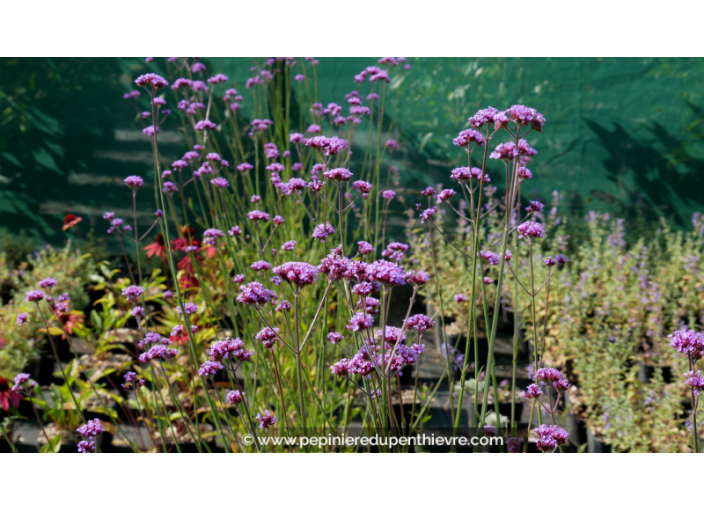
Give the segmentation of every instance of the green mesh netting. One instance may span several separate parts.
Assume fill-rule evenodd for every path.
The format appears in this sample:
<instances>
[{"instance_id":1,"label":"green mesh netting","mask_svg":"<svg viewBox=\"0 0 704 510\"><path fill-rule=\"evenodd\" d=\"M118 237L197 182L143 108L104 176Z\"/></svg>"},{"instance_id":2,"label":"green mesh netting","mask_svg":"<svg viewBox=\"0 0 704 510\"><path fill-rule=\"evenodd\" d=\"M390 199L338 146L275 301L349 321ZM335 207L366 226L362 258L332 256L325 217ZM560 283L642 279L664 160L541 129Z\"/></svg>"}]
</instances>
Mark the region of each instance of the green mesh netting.
<instances>
[{"instance_id":1,"label":"green mesh netting","mask_svg":"<svg viewBox=\"0 0 704 510\"><path fill-rule=\"evenodd\" d=\"M452 146L452 138L467 125L467 117L488 104L501 109L519 102L535 107L548 118L544 133L529 136L529 142L540 151L531 166L535 176L526 191L547 201L553 190L559 190L571 211L580 215L591 209L608 210L622 217L663 216L680 226L686 225L692 212L701 209L700 189L704 180L703 101L699 96L704 76L703 59L586 59L408 58L414 68L390 95L399 94L394 135L403 146L392 162L401 168L402 186L415 190L436 182L449 183L449 170L467 162L463 152ZM0 112L0 226L16 231L23 229L50 242L60 241L63 214L82 214L86 220L98 218L108 209L128 217L132 200L120 181L127 175L139 174L150 180L152 159L149 141L141 133L134 112L121 95L132 88L132 79L150 68L140 59L5 59L0 60ZM335 59L321 57L318 69L320 101L344 104L344 94L357 87L352 77L377 58ZM246 81L251 59L204 59L210 72L224 72L246 98L242 114L248 117ZM178 157L186 149L176 133L177 119L170 119L161 142L165 157ZM364 149L365 137L358 137L355 149ZM389 106L385 122L392 122Z\"/></svg>"}]
</instances>

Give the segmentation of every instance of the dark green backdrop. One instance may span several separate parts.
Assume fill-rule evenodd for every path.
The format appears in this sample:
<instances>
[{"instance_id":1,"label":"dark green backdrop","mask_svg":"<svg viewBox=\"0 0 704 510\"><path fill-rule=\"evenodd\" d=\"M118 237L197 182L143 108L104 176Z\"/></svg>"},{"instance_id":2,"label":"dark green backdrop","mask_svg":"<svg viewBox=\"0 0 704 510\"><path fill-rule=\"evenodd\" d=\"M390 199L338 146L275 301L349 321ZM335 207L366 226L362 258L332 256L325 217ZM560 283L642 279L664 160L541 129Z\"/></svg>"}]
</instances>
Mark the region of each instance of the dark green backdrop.
<instances>
[{"instance_id":1,"label":"dark green backdrop","mask_svg":"<svg viewBox=\"0 0 704 510\"><path fill-rule=\"evenodd\" d=\"M402 185L414 189L441 181L448 183L449 170L464 162L463 153L452 146L452 138L466 126L467 117L488 104L501 109L519 102L538 108L548 118L544 132L528 138L540 152L531 166L536 178L530 184L531 192L547 201L552 191L558 189L573 212L581 214L594 208L632 219L640 202L651 218L663 215L680 227L688 224L692 211L703 210L701 192L704 179L703 83L704 59L584 59L408 58L414 69L400 85L397 134L403 148L395 162L401 169ZM140 59L5 59L0 66L0 225L16 232L23 228L49 242L60 241L63 215L70 212L94 220L110 209L129 217L131 199L120 180L129 174L152 175L149 140L140 133L133 109L121 97L138 74L163 67L163 58L148 66ZM322 102L344 103L344 94L356 87L352 77L376 58L341 59L321 58L318 69ZM224 72L245 97L244 115L250 98L243 84L249 75L250 59L203 59L211 72ZM165 154L177 157L185 148L176 136L162 136ZM172 130L178 124L170 118Z\"/></svg>"}]
</instances>

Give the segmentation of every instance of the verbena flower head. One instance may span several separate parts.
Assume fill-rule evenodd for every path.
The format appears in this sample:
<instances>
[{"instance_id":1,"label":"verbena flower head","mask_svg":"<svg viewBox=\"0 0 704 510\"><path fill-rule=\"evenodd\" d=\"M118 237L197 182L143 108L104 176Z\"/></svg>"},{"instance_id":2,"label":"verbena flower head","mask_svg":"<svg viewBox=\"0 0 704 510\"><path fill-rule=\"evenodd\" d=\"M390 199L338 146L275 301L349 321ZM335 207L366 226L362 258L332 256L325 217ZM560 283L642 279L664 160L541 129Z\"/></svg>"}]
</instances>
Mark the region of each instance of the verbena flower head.
<instances>
[{"instance_id":1,"label":"verbena flower head","mask_svg":"<svg viewBox=\"0 0 704 510\"><path fill-rule=\"evenodd\" d=\"M521 180L527 180L532 178L533 177L532 173L529 169L524 167L520 167L517 172L520 181Z\"/></svg>"},{"instance_id":2,"label":"verbena flower head","mask_svg":"<svg viewBox=\"0 0 704 510\"><path fill-rule=\"evenodd\" d=\"M348 182L353 175L354 174L347 169L343 168L336 168L332 169L326 170L323 173L326 178L340 182Z\"/></svg>"},{"instance_id":3,"label":"verbena flower head","mask_svg":"<svg viewBox=\"0 0 704 510\"><path fill-rule=\"evenodd\" d=\"M352 288L351 292L357 295L362 296L368 296L373 293L374 289L372 283L368 282L363 282L358 284L357 284Z\"/></svg>"},{"instance_id":4,"label":"verbena flower head","mask_svg":"<svg viewBox=\"0 0 704 510\"><path fill-rule=\"evenodd\" d=\"M207 120L202 120L197 122L194 127L195 131L213 130L217 129L217 125L213 122L209 120L205 119Z\"/></svg>"},{"instance_id":5,"label":"verbena flower head","mask_svg":"<svg viewBox=\"0 0 704 510\"><path fill-rule=\"evenodd\" d=\"M346 257L342 257L333 251L333 252L321 260L321 263L318 267L319 271L327 276L331 281L338 281L345 277L350 260Z\"/></svg>"},{"instance_id":6,"label":"verbena flower head","mask_svg":"<svg viewBox=\"0 0 704 510\"><path fill-rule=\"evenodd\" d=\"M530 384L526 389L526 391L522 392L523 397L527 399L536 399L542 395L542 389L536 384Z\"/></svg>"},{"instance_id":7,"label":"verbena flower head","mask_svg":"<svg viewBox=\"0 0 704 510\"><path fill-rule=\"evenodd\" d=\"M368 254L373 252L374 250L373 246L369 243L365 241L359 241L358 244L358 250L360 254Z\"/></svg>"},{"instance_id":8,"label":"verbena flower head","mask_svg":"<svg viewBox=\"0 0 704 510\"><path fill-rule=\"evenodd\" d=\"M270 263L266 261L262 260L253 263L250 267L253 269L258 272L268 270L272 267Z\"/></svg>"},{"instance_id":9,"label":"verbena flower head","mask_svg":"<svg viewBox=\"0 0 704 510\"><path fill-rule=\"evenodd\" d=\"M278 303L275 309L276 311L281 313L285 313L289 312L292 308L292 307L291 303L287 300L282 300L282 301Z\"/></svg>"},{"instance_id":10,"label":"verbena flower head","mask_svg":"<svg viewBox=\"0 0 704 510\"><path fill-rule=\"evenodd\" d=\"M674 332L667 337L670 339L670 346L674 348L679 352L689 357L690 359L695 360L701 359L704 355L704 335L701 334L689 329L685 328Z\"/></svg>"},{"instance_id":11,"label":"verbena flower head","mask_svg":"<svg viewBox=\"0 0 704 510\"><path fill-rule=\"evenodd\" d=\"M458 293L453 298L455 302L460 303L467 301L467 296L462 293Z\"/></svg>"},{"instance_id":12,"label":"verbena flower head","mask_svg":"<svg viewBox=\"0 0 704 510\"><path fill-rule=\"evenodd\" d=\"M144 363L154 360L163 360L175 358L178 354L177 350L173 348L169 348L162 344L151 346L148 352L142 353L139 357L139 362Z\"/></svg>"},{"instance_id":13,"label":"verbena flower head","mask_svg":"<svg viewBox=\"0 0 704 510\"><path fill-rule=\"evenodd\" d=\"M126 297L127 301L131 303L134 303L138 301L140 297L144 292L144 288L140 286L132 285L125 288L121 291L122 296Z\"/></svg>"},{"instance_id":14,"label":"verbena flower head","mask_svg":"<svg viewBox=\"0 0 704 510\"><path fill-rule=\"evenodd\" d=\"M523 126L530 125L533 130L540 132L542 129L545 122L545 117L533 108L527 107L523 105L514 105L505 112L508 117L519 126Z\"/></svg>"},{"instance_id":15,"label":"verbena flower head","mask_svg":"<svg viewBox=\"0 0 704 510\"><path fill-rule=\"evenodd\" d=\"M393 344L406 341L406 336L402 329L400 328L390 326L386 326L385 330L381 329L377 331L377 337L380 341L385 338L386 343Z\"/></svg>"},{"instance_id":16,"label":"verbena flower head","mask_svg":"<svg viewBox=\"0 0 704 510\"><path fill-rule=\"evenodd\" d=\"M301 262L287 262L279 266L278 266L273 269L274 273L285 281L300 288L301 287L312 284L316 281L318 272L319 271L317 267L307 263Z\"/></svg>"},{"instance_id":17,"label":"verbena flower head","mask_svg":"<svg viewBox=\"0 0 704 510\"><path fill-rule=\"evenodd\" d=\"M355 313L353 317L348 321L346 328L354 332L370 328L373 324L373 318L371 315L364 313Z\"/></svg>"},{"instance_id":18,"label":"verbena flower head","mask_svg":"<svg viewBox=\"0 0 704 510\"><path fill-rule=\"evenodd\" d=\"M262 429L268 428L275 424L278 420L276 415L271 414L270 410L265 410L263 414L257 414L256 419L260 422L259 428Z\"/></svg>"},{"instance_id":19,"label":"verbena flower head","mask_svg":"<svg viewBox=\"0 0 704 510\"><path fill-rule=\"evenodd\" d=\"M239 288L241 292L237 299L237 300L245 305L261 305L266 303L277 297L276 293L274 291L266 289L260 282L252 282Z\"/></svg>"},{"instance_id":20,"label":"verbena flower head","mask_svg":"<svg viewBox=\"0 0 704 510\"><path fill-rule=\"evenodd\" d=\"M470 150L472 143L476 144L475 147L483 146L485 142L484 138L481 133L473 129L468 129L460 132L457 137L453 140L453 144L459 147L462 147L468 150Z\"/></svg>"},{"instance_id":21,"label":"verbena flower head","mask_svg":"<svg viewBox=\"0 0 704 510\"><path fill-rule=\"evenodd\" d=\"M94 441L90 440L91 441L83 440L77 444L77 451L80 453L95 453L96 451L96 446Z\"/></svg>"},{"instance_id":22,"label":"verbena flower head","mask_svg":"<svg viewBox=\"0 0 704 510\"><path fill-rule=\"evenodd\" d=\"M428 220L429 220L434 216L437 211L437 207L433 207L425 210L421 213L420 217L421 223L423 223Z\"/></svg>"},{"instance_id":23,"label":"verbena flower head","mask_svg":"<svg viewBox=\"0 0 704 510\"><path fill-rule=\"evenodd\" d=\"M211 361L220 361L224 359L230 359L234 357L234 353L244 348L244 342L239 338L232 339L228 337L223 340L217 341L210 346L209 354Z\"/></svg>"},{"instance_id":24,"label":"verbena flower head","mask_svg":"<svg viewBox=\"0 0 704 510\"><path fill-rule=\"evenodd\" d=\"M236 405L242 402L243 400L243 394L238 390L234 390L229 392L226 396L226 401L231 405Z\"/></svg>"},{"instance_id":25,"label":"verbena flower head","mask_svg":"<svg viewBox=\"0 0 704 510\"><path fill-rule=\"evenodd\" d=\"M183 308L183 309L179 306L175 307L179 314L180 313L185 313L186 315L190 315L196 313L199 307L195 304L190 302L186 303L184 303Z\"/></svg>"},{"instance_id":26,"label":"verbena flower head","mask_svg":"<svg viewBox=\"0 0 704 510\"><path fill-rule=\"evenodd\" d=\"M508 438L506 445L508 453L518 453L521 451L523 439L517 437Z\"/></svg>"},{"instance_id":27,"label":"verbena flower head","mask_svg":"<svg viewBox=\"0 0 704 510\"><path fill-rule=\"evenodd\" d=\"M211 185L221 188L228 188L230 185L229 181L225 178L221 177L216 177L211 180Z\"/></svg>"},{"instance_id":28,"label":"verbena flower head","mask_svg":"<svg viewBox=\"0 0 704 510\"><path fill-rule=\"evenodd\" d=\"M236 167L238 171L243 172L247 172L253 169L255 167L249 163L245 163L242 163Z\"/></svg>"},{"instance_id":29,"label":"verbena flower head","mask_svg":"<svg viewBox=\"0 0 704 510\"><path fill-rule=\"evenodd\" d=\"M435 190L433 187L429 186L425 188L421 193L426 196L431 197L435 195Z\"/></svg>"},{"instance_id":30,"label":"verbena flower head","mask_svg":"<svg viewBox=\"0 0 704 510\"><path fill-rule=\"evenodd\" d=\"M556 425L548 425L544 424L532 430L538 435L539 440L535 443L539 450L544 451L549 451L554 450L556 446L566 444L568 439L569 435L565 430Z\"/></svg>"},{"instance_id":31,"label":"verbena flower head","mask_svg":"<svg viewBox=\"0 0 704 510\"><path fill-rule=\"evenodd\" d=\"M27 320L28 315L25 311L16 315L16 325L18 326L22 326Z\"/></svg>"},{"instance_id":32,"label":"verbena flower head","mask_svg":"<svg viewBox=\"0 0 704 510\"><path fill-rule=\"evenodd\" d=\"M563 255L564 254L560 254L555 257L555 259L558 266L559 267L561 267L570 262L570 259Z\"/></svg>"},{"instance_id":33,"label":"verbena flower head","mask_svg":"<svg viewBox=\"0 0 704 510\"><path fill-rule=\"evenodd\" d=\"M454 190L450 189L445 189L440 192L438 196L437 201L439 203L443 203L449 201L456 193Z\"/></svg>"},{"instance_id":34,"label":"verbena flower head","mask_svg":"<svg viewBox=\"0 0 704 510\"><path fill-rule=\"evenodd\" d=\"M420 270L414 270L406 273L406 282L414 286L421 286L426 284L429 278L429 276L427 272Z\"/></svg>"},{"instance_id":35,"label":"verbena flower head","mask_svg":"<svg viewBox=\"0 0 704 510\"><path fill-rule=\"evenodd\" d=\"M560 371L554 368L541 368L536 372L535 377L536 381L550 382L550 383L558 381L564 378Z\"/></svg>"},{"instance_id":36,"label":"verbena flower head","mask_svg":"<svg viewBox=\"0 0 704 510\"><path fill-rule=\"evenodd\" d=\"M30 374L25 373L21 373L14 377L14 384L12 388L12 391L28 390L29 391L33 390L37 385L37 383L31 380Z\"/></svg>"},{"instance_id":37,"label":"verbena flower head","mask_svg":"<svg viewBox=\"0 0 704 510\"><path fill-rule=\"evenodd\" d=\"M494 159L507 160L516 158L519 154L518 148L514 142L506 142L498 145L490 155L489 158Z\"/></svg>"},{"instance_id":38,"label":"verbena flower head","mask_svg":"<svg viewBox=\"0 0 704 510\"><path fill-rule=\"evenodd\" d=\"M407 282L405 280L406 274L403 268L394 263L382 259L369 264L365 269L365 275L368 280L373 282L377 281L388 287L398 285L403 285Z\"/></svg>"},{"instance_id":39,"label":"verbena flower head","mask_svg":"<svg viewBox=\"0 0 704 510\"><path fill-rule=\"evenodd\" d=\"M139 379L136 373L132 371L128 371L124 377L125 383L120 386L126 391L136 391L147 382L143 379Z\"/></svg>"},{"instance_id":40,"label":"verbena flower head","mask_svg":"<svg viewBox=\"0 0 704 510\"><path fill-rule=\"evenodd\" d=\"M224 233L220 230L215 228L210 228L205 230L203 234L204 238L219 238L224 237Z\"/></svg>"},{"instance_id":41,"label":"verbena flower head","mask_svg":"<svg viewBox=\"0 0 704 510\"><path fill-rule=\"evenodd\" d=\"M527 213L540 212L544 211L544 204L538 201L531 201L530 200L529 205L526 209Z\"/></svg>"},{"instance_id":42,"label":"verbena flower head","mask_svg":"<svg viewBox=\"0 0 704 510\"><path fill-rule=\"evenodd\" d=\"M521 139L518 143L517 149L520 156L526 156L531 157L537 154L537 150L531 147L525 139Z\"/></svg>"},{"instance_id":43,"label":"verbena flower head","mask_svg":"<svg viewBox=\"0 0 704 510\"><path fill-rule=\"evenodd\" d=\"M333 344L336 344L340 342L344 339L344 337L341 333L337 332L331 332L327 335L327 339Z\"/></svg>"},{"instance_id":44,"label":"verbena flower head","mask_svg":"<svg viewBox=\"0 0 704 510\"><path fill-rule=\"evenodd\" d=\"M526 221L518 226L517 230L521 237L538 238L545 236L545 230L542 224L536 222L530 221Z\"/></svg>"},{"instance_id":45,"label":"verbena flower head","mask_svg":"<svg viewBox=\"0 0 704 510\"><path fill-rule=\"evenodd\" d=\"M347 376L350 372L351 366L351 362L346 358L344 358L334 364L330 367L332 374L337 375L335 376L342 377Z\"/></svg>"},{"instance_id":46,"label":"verbena flower head","mask_svg":"<svg viewBox=\"0 0 704 510\"><path fill-rule=\"evenodd\" d=\"M221 363L214 361L206 361L199 367L198 374L202 377L214 377L218 371L223 369L225 367Z\"/></svg>"},{"instance_id":47,"label":"verbena flower head","mask_svg":"<svg viewBox=\"0 0 704 510\"><path fill-rule=\"evenodd\" d=\"M396 261L400 261L408 250L409 248L408 244L397 242L392 242L388 244L386 249L382 252L382 256L390 258Z\"/></svg>"},{"instance_id":48,"label":"verbena flower head","mask_svg":"<svg viewBox=\"0 0 704 510\"><path fill-rule=\"evenodd\" d=\"M390 201L391 200L395 198L396 194L397 193L393 190L386 190L382 192L382 197L385 199Z\"/></svg>"},{"instance_id":49,"label":"verbena flower head","mask_svg":"<svg viewBox=\"0 0 704 510\"><path fill-rule=\"evenodd\" d=\"M138 86L143 87L151 86L154 89L162 89L167 87L168 83L165 79L158 75L154 73L150 73L139 76L135 81Z\"/></svg>"},{"instance_id":50,"label":"verbena flower head","mask_svg":"<svg viewBox=\"0 0 704 510\"><path fill-rule=\"evenodd\" d=\"M275 328L265 327L256 335L256 339L262 342L263 346L269 349L272 349L276 341L278 336L279 328Z\"/></svg>"},{"instance_id":51,"label":"verbena flower head","mask_svg":"<svg viewBox=\"0 0 704 510\"><path fill-rule=\"evenodd\" d=\"M686 376L685 384L691 387L694 395L699 395L700 391L704 388L704 379L701 375L701 370L697 370L684 373L685 378Z\"/></svg>"},{"instance_id":52,"label":"verbena flower head","mask_svg":"<svg viewBox=\"0 0 704 510\"><path fill-rule=\"evenodd\" d=\"M81 426L76 430L81 436L86 437L95 438L99 434L105 432L105 429L99 419L95 418L97 419L90 420L84 425Z\"/></svg>"},{"instance_id":53,"label":"verbena flower head","mask_svg":"<svg viewBox=\"0 0 704 510\"><path fill-rule=\"evenodd\" d=\"M425 315L423 314L418 314L416 315L410 316L406 322L406 330L413 330L421 334L434 326L434 321Z\"/></svg>"},{"instance_id":54,"label":"verbena flower head","mask_svg":"<svg viewBox=\"0 0 704 510\"><path fill-rule=\"evenodd\" d=\"M58 285L58 281L54 278L53 277L49 277L42 280L38 283L39 287L43 289L52 288L56 287Z\"/></svg>"},{"instance_id":55,"label":"verbena flower head","mask_svg":"<svg viewBox=\"0 0 704 510\"><path fill-rule=\"evenodd\" d=\"M326 238L335 233L335 229L328 223L318 224L315 228L312 237L321 241L321 242L325 242Z\"/></svg>"},{"instance_id":56,"label":"verbena flower head","mask_svg":"<svg viewBox=\"0 0 704 510\"><path fill-rule=\"evenodd\" d=\"M361 194L363 198L367 198L367 197L371 190L372 186L369 182L365 181L358 180L353 183L353 187Z\"/></svg>"},{"instance_id":57,"label":"verbena flower head","mask_svg":"<svg viewBox=\"0 0 704 510\"><path fill-rule=\"evenodd\" d=\"M128 177L124 179L125 184L130 188L134 190L139 188L143 186L144 182L142 178L138 176L129 176Z\"/></svg>"},{"instance_id":58,"label":"verbena flower head","mask_svg":"<svg viewBox=\"0 0 704 510\"><path fill-rule=\"evenodd\" d=\"M553 382L553 386L559 393L563 393L568 390L571 386L571 384L564 378L562 378L557 381Z\"/></svg>"},{"instance_id":59,"label":"verbena flower head","mask_svg":"<svg viewBox=\"0 0 704 510\"><path fill-rule=\"evenodd\" d=\"M308 139L304 139L300 142L309 147L317 150L327 156L335 155L348 148L348 143L346 140L335 137L330 138L323 136L319 136Z\"/></svg>"},{"instance_id":60,"label":"verbena flower head","mask_svg":"<svg viewBox=\"0 0 704 510\"><path fill-rule=\"evenodd\" d=\"M255 211L250 211L247 215L250 220L255 221L269 221L271 216L267 213L259 210L253 210Z\"/></svg>"},{"instance_id":61,"label":"verbena flower head","mask_svg":"<svg viewBox=\"0 0 704 510\"><path fill-rule=\"evenodd\" d=\"M172 182L170 181L166 181L163 183L163 187L162 191L167 194L174 193L178 191L178 187Z\"/></svg>"},{"instance_id":62,"label":"verbena flower head","mask_svg":"<svg viewBox=\"0 0 704 510\"><path fill-rule=\"evenodd\" d=\"M474 128L480 128L487 124L493 124L495 116L499 113L497 109L490 106L485 109L480 110L473 116L468 119L470 125Z\"/></svg>"}]
</instances>

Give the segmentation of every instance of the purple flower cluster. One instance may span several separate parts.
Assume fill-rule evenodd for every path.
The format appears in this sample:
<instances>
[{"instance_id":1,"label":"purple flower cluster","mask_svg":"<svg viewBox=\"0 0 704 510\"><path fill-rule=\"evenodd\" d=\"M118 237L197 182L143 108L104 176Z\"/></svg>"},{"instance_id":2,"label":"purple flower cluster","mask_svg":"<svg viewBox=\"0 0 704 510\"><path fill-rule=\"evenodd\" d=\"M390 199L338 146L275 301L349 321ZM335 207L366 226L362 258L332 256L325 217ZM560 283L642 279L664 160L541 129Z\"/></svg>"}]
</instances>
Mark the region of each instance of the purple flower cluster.
<instances>
[{"instance_id":1,"label":"purple flower cluster","mask_svg":"<svg viewBox=\"0 0 704 510\"><path fill-rule=\"evenodd\" d=\"M277 297L276 293L274 291L267 289L259 282L252 282L240 287L241 294L237 297L237 300L245 305L261 305L266 303Z\"/></svg>"},{"instance_id":2,"label":"purple flower cluster","mask_svg":"<svg viewBox=\"0 0 704 510\"><path fill-rule=\"evenodd\" d=\"M285 281L300 288L301 287L312 284L316 281L319 270L316 266L302 262L287 262L279 266L278 266L273 269L274 273Z\"/></svg>"},{"instance_id":3,"label":"purple flower cluster","mask_svg":"<svg viewBox=\"0 0 704 510\"><path fill-rule=\"evenodd\" d=\"M264 346L269 349L272 349L278 337L279 328L275 328L265 327L257 334L255 338L260 341L261 341Z\"/></svg>"},{"instance_id":4,"label":"purple flower cluster","mask_svg":"<svg viewBox=\"0 0 704 510\"><path fill-rule=\"evenodd\" d=\"M142 178L138 176L129 176L128 177L124 179L125 184L130 188L134 190L135 190L143 186L144 182Z\"/></svg>"},{"instance_id":5,"label":"purple flower cluster","mask_svg":"<svg viewBox=\"0 0 704 510\"><path fill-rule=\"evenodd\" d=\"M477 147L483 146L485 142L483 135L479 132L473 129L468 129L460 132L457 137L453 140L453 144L459 147L463 147L469 150L471 146L471 143L475 143Z\"/></svg>"},{"instance_id":6,"label":"purple flower cluster","mask_svg":"<svg viewBox=\"0 0 704 510\"><path fill-rule=\"evenodd\" d=\"M129 371L124 376L125 383L120 386L126 391L137 391L140 387L144 385L146 381L143 379L139 379L135 372Z\"/></svg>"},{"instance_id":7,"label":"purple flower cluster","mask_svg":"<svg viewBox=\"0 0 704 510\"><path fill-rule=\"evenodd\" d=\"M179 314L180 313L185 313L186 315L190 315L196 313L199 307L193 303L188 302L183 305L183 309L179 306L175 307Z\"/></svg>"},{"instance_id":8,"label":"purple flower cluster","mask_svg":"<svg viewBox=\"0 0 704 510\"><path fill-rule=\"evenodd\" d=\"M340 182L348 182L354 174L347 169L343 168L335 168L333 169L325 170L323 173L326 178ZM357 182L363 182L362 180Z\"/></svg>"},{"instance_id":9,"label":"purple flower cluster","mask_svg":"<svg viewBox=\"0 0 704 510\"><path fill-rule=\"evenodd\" d=\"M226 396L226 401L231 405L236 405L242 402L243 400L243 394L238 390L234 390L229 392Z\"/></svg>"},{"instance_id":10,"label":"purple flower cluster","mask_svg":"<svg viewBox=\"0 0 704 510\"><path fill-rule=\"evenodd\" d=\"M127 301L131 303L136 303L144 292L144 287L132 285L125 288L121 291L122 296L126 297Z\"/></svg>"},{"instance_id":11,"label":"purple flower cluster","mask_svg":"<svg viewBox=\"0 0 704 510\"><path fill-rule=\"evenodd\" d=\"M404 285L406 282L406 273L402 268L396 264L386 260L381 259L367 265L365 269L365 278L372 282L377 281L388 287L396 285Z\"/></svg>"},{"instance_id":12,"label":"purple flower cluster","mask_svg":"<svg viewBox=\"0 0 704 510\"><path fill-rule=\"evenodd\" d=\"M105 432L105 429L99 419L95 418L97 419L89 420L86 424L81 426L76 430L81 436L89 438L95 438L99 434Z\"/></svg>"},{"instance_id":13,"label":"purple flower cluster","mask_svg":"<svg viewBox=\"0 0 704 510\"><path fill-rule=\"evenodd\" d=\"M412 316L408 318L405 325L407 330L413 330L417 332L422 335L426 331L434 326L434 321L425 315L423 314L418 314Z\"/></svg>"},{"instance_id":14,"label":"purple flower cluster","mask_svg":"<svg viewBox=\"0 0 704 510\"><path fill-rule=\"evenodd\" d=\"M317 267L319 271L327 276L331 281L338 281L345 277L348 270L348 266L350 262L348 258L340 256L334 249L333 252L321 260L321 264Z\"/></svg>"},{"instance_id":15,"label":"purple flower cluster","mask_svg":"<svg viewBox=\"0 0 704 510\"><path fill-rule=\"evenodd\" d=\"M556 425L548 425L544 424L532 430L538 435L538 439L536 443L537 448L541 451L553 451L558 445L566 444L569 434L563 429Z\"/></svg>"},{"instance_id":16,"label":"purple flower cluster","mask_svg":"<svg viewBox=\"0 0 704 510\"><path fill-rule=\"evenodd\" d=\"M530 221L526 221L518 226L517 230L521 237L536 238L545 237L545 230L542 224L536 222Z\"/></svg>"},{"instance_id":17,"label":"purple flower cluster","mask_svg":"<svg viewBox=\"0 0 704 510\"><path fill-rule=\"evenodd\" d=\"M258 428L263 429L268 428L275 424L278 420L277 416L272 414L269 410L265 410L263 414L259 413L256 417L260 424Z\"/></svg>"},{"instance_id":18,"label":"purple flower cluster","mask_svg":"<svg viewBox=\"0 0 704 510\"><path fill-rule=\"evenodd\" d=\"M704 377L701 376L701 371L699 370L684 373L685 378L686 376L685 384L691 387L694 395L699 395L700 390L704 388Z\"/></svg>"},{"instance_id":19,"label":"purple flower cluster","mask_svg":"<svg viewBox=\"0 0 704 510\"><path fill-rule=\"evenodd\" d=\"M173 348L169 348L164 345L160 344L152 346L147 352L142 353L139 357L139 361L142 363L146 363L152 360L162 360L175 358L178 354L177 350Z\"/></svg>"},{"instance_id":20,"label":"purple flower cluster","mask_svg":"<svg viewBox=\"0 0 704 510\"><path fill-rule=\"evenodd\" d=\"M243 361L242 357L244 349L244 342L239 338L232 339L227 336L224 340L220 340L211 345L209 352L209 354L211 361L220 361L224 359L231 359L235 358L241 361ZM245 358L247 357L245 353Z\"/></svg>"},{"instance_id":21,"label":"purple flower cluster","mask_svg":"<svg viewBox=\"0 0 704 510\"><path fill-rule=\"evenodd\" d=\"M312 138L299 140L300 142L308 147L315 149L327 156L335 155L348 148L349 144L346 140L335 137L330 138L323 136L318 136Z\"/></svg>"},{"instance_id":22,"label":"purple flower cluster","mask_svg":"<svg viewBox=\"0 0 704 510\"><path fill-rule=\"evenodd\" d=\"M25 299L26 302L34 302L43 300L45 298L45 294L43 291L37 290L32 290L28 292L27 293Z\"/></svg>"},{"instance_id":23,"label":"purple flower cluster","mask_svg":"<svg viewBox=\"0 0 704 510\"><path fill-rule=\"evenodd\" d=\"M690 359L695 360L701 359L704 355L704 335L701 334L689 329L685 328L674 332L667 337L670 339L670 346L674 348L679 352L689 357Z\"/></svg>"},{"instance_id":24,"label":"purple flower cluster","mask_svg":"<svg viewBox=\"0 0 704 510\"><path fill-rule=\"evenodd\" d=\"M354 332L355 332L370 328L373 324L374 319L371 315L364 313L355 313L352 317L348 322L346 328Z\"/></svg>"},{"instance_id":25,"label":"purple flower cluster","mask_svg":"<svg viewBox=\"0 0 704 510\"><path fill-rule=\"evenodd\" d=\"M218 371L223 369L225 367L219 362L209 360L203 363L198 370L198 374L203 377L214 377Z\"/></svg>"},{"instance_id":26,"label":"purple flower cluster","mask_svg":"<svg viewBox=\"0 0 704 510\"><path fill-rule=\"evenodd\" d=\"M312 235L313 239L317 239L324 243L326 238L335 233L335 229L328 223L322 224L317 224Z\"/></svg>"}]
</instances>

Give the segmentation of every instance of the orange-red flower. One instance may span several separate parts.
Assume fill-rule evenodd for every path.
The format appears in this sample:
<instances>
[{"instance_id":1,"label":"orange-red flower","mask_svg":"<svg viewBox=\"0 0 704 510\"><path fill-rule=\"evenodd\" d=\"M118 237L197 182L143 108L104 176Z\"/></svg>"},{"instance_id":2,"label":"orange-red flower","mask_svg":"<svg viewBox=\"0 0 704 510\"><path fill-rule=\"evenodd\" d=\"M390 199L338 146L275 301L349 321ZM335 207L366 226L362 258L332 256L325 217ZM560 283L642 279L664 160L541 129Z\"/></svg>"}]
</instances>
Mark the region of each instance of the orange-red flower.
<instances>
[{"instance_id":1,"label":"orange-red flower","mask_svg":"<svg viewBox=\"0 0 704 510\"><path fill-rule=\"evenodd\" d=\"M71 335L73 334L73 329L77 326L82 326L84 321L84 317L82 313L72 311L68 313L62 313L58 314L58 319L61 323L66 334ZM66 336L65 334L62 337L64 340Z\"/></svg>"},{"instance_id":2,"label":"orange-red flower","mask_svg":"<svg viewBox=\"0 0 704 510\"><path fill-rule=\"evenodd\" d=\"M146 246L143 248L147 253L147 257L150 258L154 256L159 256L164 262L165 258L165 247L163 234L157 234L155 242Z\"/></svg>"},{"instance_id":3,"label":"orange-red flower","mask_svg":"<svg viewBox=\"0 0 704 510\"><path fill-rule=\"evenodd\" d=\"M0 376L0 407L6 412L8 411L11 403L17 408L19 405L23 397L19 392L12 390L10 383L6 378Z\"/></svg>"},{"instance_id":4,"label":"orange-red flower","mask_svg":"<svg viewBox=\"0 0 704 510\"><path fill-rule=\"evenodd\" d=\"M195 230L187 225L182 228L182 237L180 237L171 241L173 249L177 251L184 251L189 246L200 246L200 242L196 239L195 234Z\"/></svg>"},{"instance_id":5,"label":"orange-red flower","mask_svg":"<svg viewBox=\"0 0 704 510\"><path fill-rule=\"evenodd\" d=\"M64 223L62 229L64 231L76 225L82 221L82 218L76 216L72 214L67 214L64 219Z\"/></svg>"}]
</instances>

